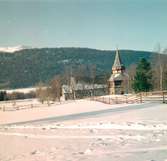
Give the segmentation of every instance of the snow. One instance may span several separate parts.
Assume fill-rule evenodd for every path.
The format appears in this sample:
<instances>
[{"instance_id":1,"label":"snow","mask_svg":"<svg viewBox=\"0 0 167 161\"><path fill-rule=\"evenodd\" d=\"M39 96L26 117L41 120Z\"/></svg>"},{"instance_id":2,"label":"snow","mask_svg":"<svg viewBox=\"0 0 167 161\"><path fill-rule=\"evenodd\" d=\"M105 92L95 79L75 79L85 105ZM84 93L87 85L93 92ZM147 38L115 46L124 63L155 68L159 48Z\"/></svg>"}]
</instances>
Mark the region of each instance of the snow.
<instances>
[{"instance_id":1,"label":"snow","mask_svg":"<svg viewBox=\"0 0 167 161\"><path fill-rule=\"evenodd\" d=\"M23 93L28 93L32 91L36 91L36 88L34 87L30 87L28 88L24 88L12 89L4 90L8 93L18 92Z\"/></svg>"},{"instance_id":2,"label":"snow","mask_svg":"<svg viewBox=\"0 0 167 161\"><path fill-rule=\"evenodd\" d=\"M18 51L29 48L31 47L21 46L23 45L17 45L19 46L7 47L0 47L0 52L4 52L13 53L16 51Z\"/></svg>"},{"instance_id":3,"label":"snow","mask_svg":"<svg viewBox=\"0 0 167 161\"><path fill-rule=\"evenodd\" d=\"M120 106L119 104L113 105L106 105L100 102L91 101L87 100L84 100L68 101L60 103L51 104L50 106L40 104L37 100L33 99L33 102L29 100L19 101L18 100L15 106L21 107L25 106L25 107L29 106L29 108L25 108L25 110L18 110L14 112L12 111L4 111L6 112L0 111L0 124L7 124L11 123L27 121L45 118L52 117L64 116L69 115L82 113L86 112L90 112L102 110L105 110L113 108L119 108ZM129 106L131 105L125 104L120 105L123 106ZM31 104L35 105L33 109L32 107L31 109ZM12 105L12 102L10 102L10 105ZM1 104L1 106L4 106L4 104ZM36 107L38 107L39 108L35 108ZM6 105L7 107L7 102Z\"/></svg>"},{"instance_id":4,"label":"snow","mask_svg":"<svg viewBox=\"0 0 167 161\"><path fill-rule=\"evenodd\" d=\"M159 103L135 104L122 104L110 105L88 100L80 100L64 102L60 104L56 103L49 106L39 104L37 100L32 100L35 105L35 103L40 106L37 108L26 109L15 111L0 112L0 160L17 161L90 161L94 160L99 161L167 161L167 119L166 115L167 111L167 105ZM2 124L26 121L40 119L54 117L56 119L34 122L30 122L21 124L3 125ZM57 117L67 117L71 115L70 119L56 120ZM79 116L83 113L87 113L86 117L80 117L74 118L75 114ZM28 99L21 102L16 102L16 104L28 104ZM96 111L100 111L103 113L96 115ZM102 112L103 110L108 110L108 112Z\"/></svg>"}]
</instances>

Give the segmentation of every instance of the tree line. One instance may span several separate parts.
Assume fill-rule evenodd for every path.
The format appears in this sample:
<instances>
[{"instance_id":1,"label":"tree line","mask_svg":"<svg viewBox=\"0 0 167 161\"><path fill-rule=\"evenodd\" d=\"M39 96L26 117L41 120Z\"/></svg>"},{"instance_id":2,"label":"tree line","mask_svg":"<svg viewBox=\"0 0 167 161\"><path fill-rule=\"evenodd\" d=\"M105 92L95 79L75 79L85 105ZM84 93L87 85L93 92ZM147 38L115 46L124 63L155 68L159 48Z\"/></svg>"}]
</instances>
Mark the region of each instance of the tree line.
<instances>
[{"instance_id":1,"label":"tree line","mask_svg":"<svg viewBox=\"0 0 167 161\"><path fill-rule=\"evenodd\" d=\"M31 91L27 93L20 92L16 92L8 93L5 91L0 91L0 101L4 101L13 100L25 99L36 98L36 92L35 91Z\"/></svg>"}]
</instances>

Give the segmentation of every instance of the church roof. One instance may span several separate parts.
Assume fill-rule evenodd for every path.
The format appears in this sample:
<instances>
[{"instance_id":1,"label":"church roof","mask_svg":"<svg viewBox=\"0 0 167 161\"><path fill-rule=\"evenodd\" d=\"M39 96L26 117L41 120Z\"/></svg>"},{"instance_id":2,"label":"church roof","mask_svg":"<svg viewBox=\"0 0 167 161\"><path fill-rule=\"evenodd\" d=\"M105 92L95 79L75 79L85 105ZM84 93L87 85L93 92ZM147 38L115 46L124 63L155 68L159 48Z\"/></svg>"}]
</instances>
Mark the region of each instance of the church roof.
<instances>
[{"instance_id":1,"label":"church roof","mask_svg":"<svg viewBox=\"0 0 167 161\"><path fill-rule=\"evenodd\" d=\"M74 88L75 91L84 90L89 90L96 89L104 88L108 87L104 84L84 84L84 85L81 83L77 83L75 89ZM65 93L71 93L72 91L70 86L68 85L62 85L62 89L64 92Z\"/></svg>"},{"instance_id":2,"label":"church roof","mask_svg":"<svg viewBox=\"0 0 167 161\"><path fill-rule=\"evenodd\" d=\"M115 74L112 74L110 78L109 77L109 81L118 81L121 80L119 81L124 80L128 80L129 76L128 78L128 74L124 73L119 73Z\"/></svg>"},{"instance_id":3,"label":"church roof","mask_svg":"<svg viewBox=\"0 0 167 161\"><path fill-rule=\"evenodd\" d=\"M114 63L112 67L113 71L115 69L124 69L125 68L121 60L118 49L117 48L116 53Z\"/></svg>"}]
</instances>

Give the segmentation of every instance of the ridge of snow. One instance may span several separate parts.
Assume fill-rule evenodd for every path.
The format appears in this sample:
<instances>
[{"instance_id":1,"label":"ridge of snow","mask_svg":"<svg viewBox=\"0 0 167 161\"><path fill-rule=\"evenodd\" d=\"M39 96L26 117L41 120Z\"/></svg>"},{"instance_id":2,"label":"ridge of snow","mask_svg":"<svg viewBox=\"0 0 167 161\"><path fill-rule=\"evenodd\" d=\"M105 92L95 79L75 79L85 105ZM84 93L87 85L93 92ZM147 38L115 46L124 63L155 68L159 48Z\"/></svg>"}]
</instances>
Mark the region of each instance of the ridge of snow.
<instances>
[{"instance_id":1,"label":"ridge of snow","mask_svg":"<svg viewBox=\"0 0 167 161\"><path fill-rule=\"evenodd\" d=\"M13 53L17 51L19 51L25 49L31 48L31 47L20 45L16 46L10 47L0 47L0 52L4 52Z\"/></svg>"}]
</instances>

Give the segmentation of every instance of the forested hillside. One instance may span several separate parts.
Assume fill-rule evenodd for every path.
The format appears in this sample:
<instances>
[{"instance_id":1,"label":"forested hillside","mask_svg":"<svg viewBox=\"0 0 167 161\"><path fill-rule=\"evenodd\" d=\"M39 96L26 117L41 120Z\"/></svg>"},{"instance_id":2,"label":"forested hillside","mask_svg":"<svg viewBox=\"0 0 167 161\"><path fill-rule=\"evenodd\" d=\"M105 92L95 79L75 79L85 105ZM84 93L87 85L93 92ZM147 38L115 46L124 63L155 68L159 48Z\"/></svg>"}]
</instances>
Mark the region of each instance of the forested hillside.
<instances>
[{"instance_id":1,"label":"forested hillside","mask_svg":"<svg viewBox=\"0 0 167 161\"><path fill-rule=\"evenodd\" d=\"M15 52L16 53L0 53L0 88L18 88L32 86L36 85L40 81L46 82L53 78L56 74L63 74L65 70L71 67L75 69L81 65L89 66L96 65L97 75L102 75L111 73L111 69L114 59L115 51L109 51L99 50L84 48L42 48L40 49L27 49ZM124 64L127 68L131 64L135 64L142 58L146 58L148 61L153 55L153 53L144 51L120 50L120 55Z\"/></svg>"}]
</instances>

